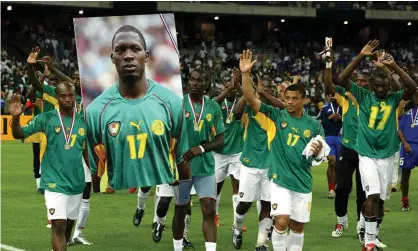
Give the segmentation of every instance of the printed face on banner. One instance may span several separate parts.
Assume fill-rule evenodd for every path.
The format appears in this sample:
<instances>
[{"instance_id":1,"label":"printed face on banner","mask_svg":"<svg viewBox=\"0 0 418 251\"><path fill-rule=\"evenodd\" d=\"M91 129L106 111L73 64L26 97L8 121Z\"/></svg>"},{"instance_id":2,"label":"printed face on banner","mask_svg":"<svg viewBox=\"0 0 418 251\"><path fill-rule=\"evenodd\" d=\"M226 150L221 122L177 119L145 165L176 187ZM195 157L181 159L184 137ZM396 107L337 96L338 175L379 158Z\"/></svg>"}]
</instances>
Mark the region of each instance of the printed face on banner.
<instances>
[{"instance_id":1,"label":"printed face on banner","mask_svg":"<svg viewBox=\"0 0 418 251\"><path fill-rule=\"evenodd\" d=\"M182 86L174 14L155 14L149 15L103 17L81 18L74 18L74 24L79 70L79 75L83 96L83 103L86 107L98 96L108 88L118 82L119 76L126 82L134 81L145 73L147 79L151 79L168 88L178 95L182 96ZM127 62L126 57L131 58Z\"/></svg>"}]
</instances>

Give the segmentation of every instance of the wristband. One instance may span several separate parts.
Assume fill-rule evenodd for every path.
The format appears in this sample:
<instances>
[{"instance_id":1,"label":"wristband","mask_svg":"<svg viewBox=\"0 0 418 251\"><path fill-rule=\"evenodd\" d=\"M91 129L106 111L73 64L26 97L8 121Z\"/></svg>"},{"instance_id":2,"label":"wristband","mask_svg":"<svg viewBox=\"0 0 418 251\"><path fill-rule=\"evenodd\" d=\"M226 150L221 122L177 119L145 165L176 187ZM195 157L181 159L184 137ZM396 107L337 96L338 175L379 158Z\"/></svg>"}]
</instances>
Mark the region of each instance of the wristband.
<instances>
[{"instance_id":1,"label":"wristband","mask_svg":"<svg viewBox=\"0 0 418 251\"><path fill-rule=\"evenodd\" d=\"M328 69L332 68L332 62L326 62L326 68Z\"/></svg>"},{"instance_id":2,"label":"wristband","mask_svg":"<svg viewBox=\"0 0 418 251\"><path fill-rule=\"evenodd\" d=\"M205 151L204 147L200 145L198 146L201 150L203 154Z\"/></svg>"}]
</instances>

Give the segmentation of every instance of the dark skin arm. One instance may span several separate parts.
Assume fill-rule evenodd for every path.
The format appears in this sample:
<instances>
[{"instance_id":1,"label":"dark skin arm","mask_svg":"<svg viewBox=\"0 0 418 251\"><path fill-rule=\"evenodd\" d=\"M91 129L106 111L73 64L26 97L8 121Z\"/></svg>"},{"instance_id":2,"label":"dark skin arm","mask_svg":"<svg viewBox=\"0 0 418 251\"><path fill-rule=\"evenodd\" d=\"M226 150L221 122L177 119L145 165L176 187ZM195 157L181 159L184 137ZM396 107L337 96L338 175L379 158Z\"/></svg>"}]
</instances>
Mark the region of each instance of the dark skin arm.
<instances>
[{"instance_id":1,"label":"dark skin arm","mask_svg":"<svg viewBox=\"0 0 418 251\"><path fill-rule=\"evenodd\" d=\"M377 40L372 40L374 41L369 41L356 58L345 68L343 72L340 73L339 77L339 81L344 88L348 91L351 89L351 83L349 80L353 73L358 67L360 63L366 56L370 56L374 55L375 51L375 50L379 45L379 41Z\"/></svg>"},{"instance_id":2,"label":"dark skin arm","mask_svg":"<svg viewBox=\"0 0 418 251\"><path fill-rule=\"evenodd\" d=\"M280 107L278 108L283 109L285 108L285 104L280 100L276 98L268 93L265 92L261 82L259 79L258 84L257 91L259 95L264 97L265 98L266 98L269 103L270 104L274 107Z\"/></svg>"},{"instance_id":3,"label":"dark skin arm","mask_svg":"<svg viewBox=\"0 0 418 251\"><path fill-rule=\"evenodd\" d=\"M9 109L9 111L12 116L11 126L12 130L12 134L15 139L24 139L24 136L22 128L20 124L20 117L23 112L23 105L20 100L21 96L18 94L14 94L11 99L11 103Z\"/></svg>"},{"instance_id":4,"label":"dark skin arm","mask_svg":"<svg viewBox=\"0 0 418 251\"><path fill-rule=\"evenodd\" d=\"M409 152L408 153L412 152L412 149L410 145L405 138L401 130L398 130L398 136L404 147L405 151Z\"/></svg>"},{"instance_id":5,"label":"dark skin arm","mask_svg":"<svg viewBox=\"0 0 418 251\"><path fill-rule=\"evenodd\" d=\"M335 95L335 87L332 80L332 67L330 68L326 68L324 72L324 80L325 90L327 95ZM332 61L332 56L328 56L330 57L326 57L326 61L329 63L333 62ZM325 51L328 52L330 52L330 50Z\"/></svg>"},{"instance_id":6,"label":"dark skin arm","mask_svg":"<svg viewBox=\"0 0 418 251\"><path fill-rule=\"evenodd\" d=\"M48 56L44 56L42 60L47 66L51 71L54 74L61 80L64 81L73 82L73 80L69 77L63 73L59 71L56 67L54 67L52 63L52 59Z\"/></svg>"},{"instance_id":7,"label":"dark skin arm","mask_svg":"<svg viewBox=\"0 0 418 251\"><path fill-rule=\"evenodd\" d=\"M243 97L242 96L236 104L233 111L234 115L237 120L241 119L246 102L245 104L245 98Z\"/></svg>"},{"instance_id":8,"label":"dark skin arm","mask_svg":"<svg viewBox=\"0 0 418 251\"><path fill-rule=\"evenodd\" d=\"M378 55L378 60L373 62L376 66L382 70L389 76L391 84L392 91L395 92L396 92L402 89L402 85L388 67L383 63L382 62L382 52L379 52Z\"/></svg>"},{"instance_id":9,"label":"dark skin arm","mask_svg":"<svg viewBox=\"0 0 418 251\"><path fill-rule=\"evenodd\" d=\"M229 94L234 88L234 83L231 83L231 85L227 87L217 96L213 99L213 100L219 104L222 103Z\"/></svg>"},{"instance_id":10,"label":"dark skin arm","mask_svg":"<svg viewBox=\"0 0 418 251\"><path fill-rule=\"evenodd\" d=\"M210 152L214 150L221 150L224 146L224 133L219 133L221 134L217 134L213 140L201 146L204 148L205 152ZM195 146L188 150L183 156L183 160L184 162L188 162L193 159L193 158L201 155L202 154L202 150L199 146Z\"/></svg>"},{"instance_id":11,"label":"dark skin arm","mask_svg":"<svg viewBox=\"0 0 418 251\"><path fill-rule=\"evenodd\" d=\"M31 87L26 95L26 99L30 99L32 103L35 102L36 98L36 92L34 88L32 87Z\"/></svg>"},{"instance_id":12,"label":"dark skin arm","mask_svg":"<svg viewBox=\"0 0 418 251\"><path fill-rule=\"evenodd\" d=\"M393 59L393 57L390 58L392 59L382 61L383 63L387 65L394 70L395 73L398 74L401 80L404 85L405 91L405 96L408 100L409 99L415 94L417 90L417 86L415 82L409 76L409 75L404 72L396 63Z\"/></svg>"}]
</instances>

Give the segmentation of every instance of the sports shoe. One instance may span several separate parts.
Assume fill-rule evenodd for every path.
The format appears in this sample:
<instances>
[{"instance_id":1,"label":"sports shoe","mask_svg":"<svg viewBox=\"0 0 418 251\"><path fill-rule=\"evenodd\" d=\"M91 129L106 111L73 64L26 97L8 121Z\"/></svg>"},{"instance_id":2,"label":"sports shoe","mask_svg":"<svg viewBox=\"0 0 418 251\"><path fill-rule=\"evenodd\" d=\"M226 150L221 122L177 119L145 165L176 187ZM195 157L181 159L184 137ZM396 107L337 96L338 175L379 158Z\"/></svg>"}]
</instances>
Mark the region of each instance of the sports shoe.
<instances>
[{"instance_id":1,"label":"sports shoe","mask_svg":"<svg viewBox=\"0 0 418 251\"><path fill-rule=\"evenodd\" d=\"M263 245L263 246L256 247L255 250L256 251L268 251L268 248L267 247Z\"/></svg>"},{"instance_id":2,"label":"sports shoe","mask_svg":"<svg viewBox=\"0 0 418 251\"><path fill-rule=\"evenodd\" d=\"M144 210L137 208L135 213L133 217L133 223L135 226L139 226L142 220L144 214Z\"/></svg>"},{"instance_id":3,"label":"sports shoe","mask_svg":"<svg viewBox=\"0 0 418 251\"><path fill-rule=\"evenodd\" d=\"M156 222L155 226L154 224L153 234L152 232L152 237L155 243L156 242L160 242L161 238L162 238L162 234L165 228L164 225L163 225L158 222Z\"/></svg>"},{"instance_id":4,"label":"sports shoe","mask_svg":"<svg viewBox=\"0 0 418 251\"><path fill-rule=\"evenodd\" d=\"M194 246L185 236L183 239L183 247L186 249L190 249L194 248Z\"/></svg>"},{"instance_id":5,"label":"sports shoe","mask_svg":"<svg viewBox=\"0 0 418 251\"><path fill-rule=\"evenodd\" d=\"M332 237L333 237L337 238L341 236L346 229L345 225L341 224L337 223L339 224L336 224L334 230L332 232Z\"/></svg>"},{"instance_id":6,"label":"sports shoe","mask_svg":"<svg viewBox=\"0 0 418 251\"><path fill-rule=\"evenodd\" d=\"M216 215L215 218L215 222L217 227L221 226L220 225L219 220L219 215Z\"/></svg>"},{"instance_id":7,"label":"sports shoe","mask_svg":"<svg viewBox=\"0 0 418 251\"><path fill-rule=\"evenodd\" d=\"M410 211L411 209L409 203L409 199L407 198L402 198L402 205L401 210L404 211Z\"/></svg>"},{"instance_id":8,"label":"sports shoe","mask_svg":"<svg viewBox=\"0 0 418 251\"><path fill-rule=\"evenodd\" d=\"M377 236L376 237L376 246L379 248L384 249L382 248L387 248L387 244L386 246L385 244L381 242L380 238Z\"/></svg>"},{"instance_id":9,"label":"sports shoe","mask_svg":"<svg viewBox=\"0 0 418 251\"><path fill-rule=\"evenodd\" d=\"M242 232L237 231L239 230L234 229L233 233L233 237L232 242L233 246L237 249L240 249L242 245L243 240L242 233Z\"/></svg>"},{"instance_id":10,"label":"sports shoe","mask_svg":"<svg viewBox=\"0 0 418 251\"><path fill-rule=\"evenodd\" d=\"M80 233L79 236L78 236L74 238L73 239L74 243L79 243L85 245L92 245L93 243L88 241L82 233Z\"/></svg>"},{"instance_id":11,"label":"sports shoe","mask_svg":"<svg viewBox=\"0 0 418 251\"><path fill-rule=\"evenodd\" d=\"M243 226L242 231L243 232L247 232L247 230L246 226ZM232 231L235 229L234 224L232 226Z\"/></svg>"},{"instance_id":12,"label":"sports shoe","mask_svg":"<svg viewBox=\"0 0 418 251\"><path fill-rule=\"evenodd\" d=\"M368 244L368 245L363 247L362 250L363 251L380 251L384 250L380 248L374 244Z\"/></svg>"},{"instance_id":13,"label":"sports shoe","mask_svg":"<svg viewBox=\"0 0 418 251\"><path fill-rule=\"evenodd\" d=\"M131 193L135 193L137 189L136 187L132 187L134 188L130 188L129 191Z\"/></svg>"},{"instance_id":14,"label":"sports shoe","mask_svg":"<svg viewBox=\"0 0 418 251\"><path fill-rule=\"evenodd\" d=\"M391 192L397 192L397 188L396 184L393 184L391 187Z\"/></svg>"},{"instance_id":15,"label":"sports shoe","mask_svg":"<svg viewBox=\"0 0 418 251\"><path fill-rule=\"evenodd\" d=\"M334 190L330 190L328 193L328 198L331 199L335 198L336 194Z\"/></svg>"},{"instance_id":16,"label":"sports shoe","mask_svg":"<svg viewBox=\"0 0 418 251\"><path fill-rule=\"evenodd\" d=\"M49 228L51 228L52 224L51 220L48 220L48 223L46 227Z\"/></svg>"},{"instance_id":17,"label":"sports shoe","mask_svg":"<svg viewBox=\"0 0 418 251\"><path fill-rule=\"evenodd\" d=\"M363 246L364 248L365 244L365 228L360 228L360 233L359 231L358 236L361 246Z\"/></svg>"}]
</instances>

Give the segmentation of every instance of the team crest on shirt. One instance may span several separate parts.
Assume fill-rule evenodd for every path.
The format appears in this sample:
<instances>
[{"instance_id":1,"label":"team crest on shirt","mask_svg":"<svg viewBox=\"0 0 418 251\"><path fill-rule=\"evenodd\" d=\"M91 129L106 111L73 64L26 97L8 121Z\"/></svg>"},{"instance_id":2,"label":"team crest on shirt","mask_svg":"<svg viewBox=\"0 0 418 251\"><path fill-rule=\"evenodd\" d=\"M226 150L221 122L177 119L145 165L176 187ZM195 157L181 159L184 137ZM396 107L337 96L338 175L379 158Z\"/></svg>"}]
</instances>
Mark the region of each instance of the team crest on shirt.
<instances>
[{"instance_id":1,"label":"team crest on shirt","mask_svg":"<svg viewBox=\"0 0 418 251\"><path fill-rule=\"evenodd\" d=\"M239 192L240 199L241 198L243 198L244 194L243 192Z\"/></svg>"},{"instance_id":2,"label":"team crest on shirt","mask_svg":"<svg viewBox=\"0 0 418 251\"><path fill-rule=\"evenodd\" d=\"M185 117L188 118L189 118L190 114L190 112L186 111L185 113Z\"/></svg>"},{"instance_id":3,"label":"team crest on shirt","mask_svg":"<svg viewBox=\"0 0 418 251\"><path fill-rule=\"evenodd\" d=\"M282 121L281 124L281 128L283 129L287 127L288 125L289 124L285 121Z\"/></svg>"},{"instance_id":4,"label":"team crest on shirt","mask_svg":"<svg viewBox=\"0 0 418 251\"><path fill-rule=\"evenodd\" d=\"M311 131L309 130L305 130L303 133L303 135L307 138L309 138L311 135Z\"/></svg>"},{"instance_id":5,"label":"team crest on shirt","mask_svg":"<svg viewBox=\"0 0 418 251\"><path fill-rule=\"evenodd\" d=\"M79 133L80 136L84 136L85 134L84 128L80 128L78 133Z\"/></svg>"},{"instance_id":6,"label":"team crest on shirt","mask_svg":"<svg viewBox=\"0 0 418 251\"><path fill-rule=\"evenodd\" d=\"M118 134L120 130L121 123L118 121L113 121L108 124L108 132L112 137L116 137Z\"/></svg>"},{"instance_id":7,"label":"team crest on shirt","mask_svg":"<svg viewBox=\"0 0 418 251\"><path fill-rule=\"evenodd\" d=\"M49 208L49 213L52 215L54 215L55 211L55 208Z\"/></svg>"},{"instance_id":8,"label":"team crest on shirt","mask_svg":"<svg viewBox=\"0 0 418 251\"><path fill-rule=\"evenodd\" d=\"M207 114L206 117L206 119L209 123L211 121L212 117L212 115L211 114Z\"/></svg>"},{"instance_id":9,"label":"team crest on shirt","mask_svg":"<svg viewBox=\"0 0 418 251\"><path fill-rule=\"evenodd\" d=\"M160 136L164 134L164 124L162 120L154 120L151 126L151 129L154 134L158 136Z\"/></svg>"},{"instance_id":10,"label":"team crest on shirt","mask_svg":"<svg viewBox=\"0 0 418 251\"><path fill-rule=\"evenodd\" d=\"M57 126L54 127L54 131L57 135L58 134L61 132L61 127Z\"/></svg>"},{"instance_id":11,"label":"team crest on shirt","mask_svg":"<svg viewBox=\"0 0 418 251\"><path fill-rule=\"evenodd\" d=\"M278 203L276 203L272 204L273 211L274 210L276 210L278 205L276 204Z\"/></svg>"}]
</instances>

